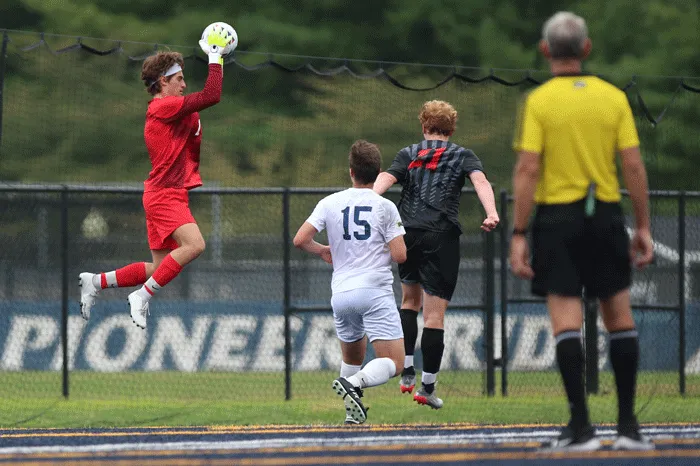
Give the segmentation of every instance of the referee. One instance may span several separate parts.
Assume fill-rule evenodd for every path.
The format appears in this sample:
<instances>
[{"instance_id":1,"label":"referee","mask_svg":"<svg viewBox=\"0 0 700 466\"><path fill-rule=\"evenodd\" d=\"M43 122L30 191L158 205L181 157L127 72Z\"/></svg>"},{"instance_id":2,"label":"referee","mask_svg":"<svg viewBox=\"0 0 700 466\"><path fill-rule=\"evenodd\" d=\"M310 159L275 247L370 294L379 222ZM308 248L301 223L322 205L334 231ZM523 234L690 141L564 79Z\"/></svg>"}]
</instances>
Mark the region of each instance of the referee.
<instances>
[{"instance_id":1,"label":"referee","mask_svg":"<svg viewBox=\"0 0 700 466\"><path fill-rule=\"evenodd\" d=\"M588 56L592 46L584 19L569 12L558 12L545 23L539 49L549 61L553 78L530 93L523 107L514 145L518 158L513 177L514 203L514 227L510 253L511 269L519 277L532 280L532 293L546 298L556 343L556 357L569 403L571 419L551 446L553 450L595 450L601 447L589 419L583 380L584 359L581 330L583 319L581 296L584 288L590 296L597 298L610 341L610 358L615 377L618 399L618 435L612 448L631 450L650 450L655 446L640 433L634 409L639 348L630 302L631 263L640 268L650 264L653 255L649 216L647 179L631 110L625 93L599 78L582 73L582 60ZM622 174L632 202L636 226L630 244L621 207L615 153L619 153ZM527 240L528 222L535 203L536 209L532 230L532 265Z\"/></svg>"}]
</instances>

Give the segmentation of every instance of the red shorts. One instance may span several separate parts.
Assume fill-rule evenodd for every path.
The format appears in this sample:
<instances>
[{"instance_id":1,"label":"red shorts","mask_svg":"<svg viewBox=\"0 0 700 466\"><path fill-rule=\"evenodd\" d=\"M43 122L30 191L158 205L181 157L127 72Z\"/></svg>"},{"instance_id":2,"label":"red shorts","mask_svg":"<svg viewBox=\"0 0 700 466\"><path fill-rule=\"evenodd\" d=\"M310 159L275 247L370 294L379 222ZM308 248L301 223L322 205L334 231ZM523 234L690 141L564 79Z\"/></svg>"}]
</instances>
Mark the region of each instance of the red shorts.
<instances>
[{"instance_id":1,"label":"red shorts","mask_svg":"<svg viewBox=\"0 0 700 466\"><path fill-rule=\"evenodd\" d=\"M161 188L156 190L145 191L143 195L143 204L146 216L146 222L149 246L151 250L167 249L173 250L179 246L171 236L176 229L183 225L196 222L189 208L189 202L188 191L183 188Z\"/></svg>"}]
</instances>

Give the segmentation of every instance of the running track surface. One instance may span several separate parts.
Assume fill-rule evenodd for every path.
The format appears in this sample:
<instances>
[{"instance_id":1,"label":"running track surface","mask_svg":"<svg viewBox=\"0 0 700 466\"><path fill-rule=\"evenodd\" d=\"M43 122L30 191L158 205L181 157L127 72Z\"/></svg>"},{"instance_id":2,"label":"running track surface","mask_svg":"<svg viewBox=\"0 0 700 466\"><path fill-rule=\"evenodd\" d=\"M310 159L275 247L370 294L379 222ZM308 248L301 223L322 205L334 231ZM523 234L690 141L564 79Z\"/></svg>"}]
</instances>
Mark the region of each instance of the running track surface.
<instances>
[{"instance_id":1,"label":"running track surface","mask_svg":"<svg viewBox=\"0 0 700 466\"><path fill-rule=\"evenodd\" d=\"M232 426L164 428L72 429L0 429L0 464L41 465L57 464L110 465L347 465L362 464L385 465L401 464L422 465L434 464L535 465L543 464L588 465L700 465L700 424L644 425L642 431L656 442L657 450L646 452L618 452L611 449L614 432L614 426L598 426L598 434L605 446L600 451L588 453L547 453L540 451L541 444L558 434L559 426L536 425L490 426L463 424L443 425L292 426Z\"/></svg>"}]
</instances>

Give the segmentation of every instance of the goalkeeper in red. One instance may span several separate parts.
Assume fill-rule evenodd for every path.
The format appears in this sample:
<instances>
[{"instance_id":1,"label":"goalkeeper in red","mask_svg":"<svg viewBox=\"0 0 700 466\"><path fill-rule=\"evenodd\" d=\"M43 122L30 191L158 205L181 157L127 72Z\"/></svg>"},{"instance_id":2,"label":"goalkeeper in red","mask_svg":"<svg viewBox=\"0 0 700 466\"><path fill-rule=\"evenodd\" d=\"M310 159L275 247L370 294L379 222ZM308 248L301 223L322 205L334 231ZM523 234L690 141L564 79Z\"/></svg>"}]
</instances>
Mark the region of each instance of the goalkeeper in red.
<instances>
[{"instance_id":1,"label":"goalkeeper in red","mask_svg":"<svg viewBox=\"0 0 700 466\"><path fill-rule=\"evenodd\" d=\"M205 249L205 241L189 207L188 190L202 185L199 167L202 127L198 112L214 105L220 101L222 91L223 69L222 51L232 38L225 28L215 28L206 40L200 41L200 45L209 58L208 78L203 89L199 92L183 96L186 86L183 74L184 61L181 54L176 52L161 52L146 59L143 64L141 77L148 91L153 97L147 108L144 135L152 167L144 186L143 203L145 212L149 246L152 256L152 262L137 262L113 271L96 274L86 272L79 274L81 315L86 320L90 318L91 309L99 292L105 288L143 286L128 296L131 316L137 326L145 329L150 299L181 272L184 266L196 259Z\"/></svg>"}]
</instances>

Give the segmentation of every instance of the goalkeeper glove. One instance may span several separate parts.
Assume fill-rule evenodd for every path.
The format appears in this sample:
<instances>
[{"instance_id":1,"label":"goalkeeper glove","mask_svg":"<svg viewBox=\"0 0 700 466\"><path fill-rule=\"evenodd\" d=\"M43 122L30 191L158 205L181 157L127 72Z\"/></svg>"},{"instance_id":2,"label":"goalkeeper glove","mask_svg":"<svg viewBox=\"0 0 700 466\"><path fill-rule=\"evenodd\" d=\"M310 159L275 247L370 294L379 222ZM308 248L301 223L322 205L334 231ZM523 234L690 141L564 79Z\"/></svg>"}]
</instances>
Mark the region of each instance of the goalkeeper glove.
<instances>
[{"instance_id":1,"label":"goalkeeper glove","mask_svg":"<svg viewBox=\"0 0 700 466\"><path fill-rule=\"evenodd\" d=\"M224 28L213 28L206 40L200 40L199 44L201 48L208 56L210 64L217 63L223 66L223 60L222 56L224 49L228 43L229 39L228 35Z\"/></svg>"}]
</instances>

